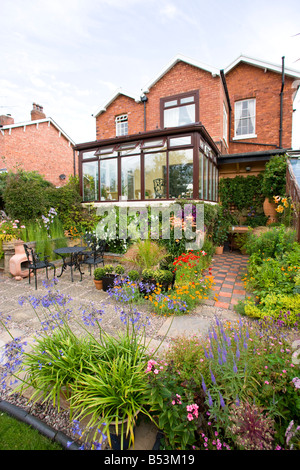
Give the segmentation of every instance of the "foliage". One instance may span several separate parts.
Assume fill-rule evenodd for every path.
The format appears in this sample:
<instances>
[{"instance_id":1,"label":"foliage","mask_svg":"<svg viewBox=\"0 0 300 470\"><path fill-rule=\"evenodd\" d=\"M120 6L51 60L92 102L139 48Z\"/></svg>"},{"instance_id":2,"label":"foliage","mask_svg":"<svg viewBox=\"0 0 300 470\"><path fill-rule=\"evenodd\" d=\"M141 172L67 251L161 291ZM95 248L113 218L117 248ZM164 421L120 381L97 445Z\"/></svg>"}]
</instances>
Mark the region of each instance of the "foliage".
<instances>
[{"instance_id":1,"label":"foliage","mask_svg":"<svg viewBox=\"0 0 300 470\"><path fill-rule=\"evenodd\" d=\"M24 225L20 225L20 224L19 220L15 219L16 220L12 220L8 217L4 217L0 222L0 240L3 241L10 241L14 239L20 239L22 231L25 227Z\"/></svg>"},{"instance_id":2,"label":"foliage","mask_svg":"<svg viewBox=\"0 0 300 470\"><path fill-rule=\"evenodd\" d=\"M228 237L228 233L230 228L231 222L231 216L229 210L219 205L217 211L217 217L214 223L212 235L212 241L215 246L223 246L226 241L227 241Z\"/></svg>"},{"instance_id":3,"label":"foliage","mask_svg":"<svg viewBox=\"0 0 300 470\"><path fill-rule=\"evenodd\" d=\"M106 271L104 267L98 267L94 269L94 273L93 273L95 281L96 280L102 280L106 273Z\"/></svg>"},{"instance_id":4,"label":"foliage","mask_svg":"<svg viewBox=\"0 0 300 470\"><path fill-rule=\"evenodd\" d=\"M122 421L122 431L134 442L133 427L137 418L137 411L151 417L146 407L149 394L147 383L146 365L148 358L143 315L135 309L120 310L120 319L123 323L123 330L115 337L110 336L101 328L100 324L104 311L96 308L92 303L88 306L81 306L82 323L77 320L78 312L73 313L68 304L72 300L53 289L55 283L43 283L49 290L46 296L21 298L20 303L28 302L33 307L41 326L41 330L37 332L36 343L28 353L19 338L14 339L7 326L8 318L0 317L0 323L11 337L12 341L6 345L4 353L7 359L2 371L1 386L5 388L9 376L14 375L21 381L20 390L33 386L36 390L31 399L37 400L42 392L43 400L52 400L53 404L59 403L60 392L67 388L65 395L69 401L71 414L75 414L77 418L89 416L90 420L86 432L92 427L97 426L93 440L102 442L106 435L111 445L110 433L115 433L117 429L111 430L110 425L118 426L118 422ZM80 335L74 333L70 325L71 316L85 333ZM25 370L25 377L18 374L21 364Z\"/></svg>"},{"instance_id":5,"label":"foliage","mask_svg":"<svg viewBox=\"0 0 300 470\"><path fill-rule=\"evenodd\" d=\"M241 176L237 176L233 178L221 178L219 184L219 195L221 204L225 208L229 210L233 204L239 212L245 209L249 212L251 210L256 212L261 210L264 198L261 188L263 176L260 174L256 176L249 175L245 177Z\"/></svg>"},{"instance_id":6,"label":"foliage","mask_svg":"<svg viewBox=\"0 0 300 470\"><path fill-rule=\"evenodd\" d=\"M173 279L173 274L169 270L165 270L159 269L155 271L154 272L154 280L159 284L168 283L166 284L171 284L171 283Z\"/></svg>"},{"instance_id":7,"label":"foliage","mask_svg":"<svg viewBox=\"0 0 300 470\"><path fill-rule=\"evenodd\" d=\"M154 276L155 270L146 268L147 269L143 269L142 273L140 274L142 274L142 278L145 280L153 280L154 278Z\"/></svg>"},{"instance_id":8,"label":"foliage","mask_svg":"<svg viewBox=\"0 0 300 470\"><path fill-rule=\"evenodd\" d=\"M275 210L278 214L278 221L287 227L290 227L292 222L294 207L291 198L289 197L273 196L274 200L276 204L278 204Z\"/></svg>"},{"instance_id":9,"label":"foliage","mask_svg":"<svg viewBox=\"0 0 300 470\"><path fill-rule=\"evenodd\" d=\"M262 297L257 305L253 300L247 300L244 305L244 311L247 316L262 319L271 319L277 323L287 327L293 327L296 329L300 330L300 294L291 294L277 293L270 291L270 293Z\"/></svg>"},{"instance_id":10,"label":"foliage","mask_svg":"<svg viewBox=\"0 0 300 470\"><path fill-rule=\"evenodd\" d=\"M248 255L257 254L260 258L265 257L265 258L270 257L274 258L290 251L295 248L295 230L287 229L282 225L269 228L269 229L257 235L251 230L245 234L244 244L242 246Z\"/></svg>"},{"instance_id":11,"label":"foliage","mask_svg":"<svg viewBox=\"0 0 300 470\"><path fill-rule=\"evenodd\" d=\"M219 445L222 440L228 444L222 447L240 450L250 446L259 446L258 435L265 440L265 448L282 448L285 443L285 431L292 420L299 418L300 402L295 375L296 373L289 342L285 337L285 331L282 325L271 322L263 324L255 321L247 322L240 319L238 323L222 322L217 319L210 329L207 340L195 336L191 338L178 338L170 344L162 365L164 374L160 375L160 367L155 365L157 379L161 377L161 383L153 385L162 393L165 388L171 390L175 397L177 393L183 397L182 384L196 382L189 390L203 390L204 398L198 405L202 404L202 413L198 415L196 428L191 428L189 437L194 439L194 448L212 448L212 442L218 435ZM165 413L172 413L170 401L164 403L159 403ZM171 432L168 423L163 423L167 440ZM256 422L256 434L252 434L252 424ZM249 441L245 441L247 430L250 430ZM180 436L171 435L172 439L180 439ZM259 416L255 413L259 409Z\"/></svg>"},{"instance_id":12,"label":"foliage","mask_svg":"<svg viewBox=\"0 0 300 470\"><path fill-rule=\"evenodd\" d=\"M159 264L166 256L166 250L155 242L151 240L147 239L145 240L139 240L130 247L126 253L123 258L125 261L134 265L135 269L141 271L144 269L149 269L153 268Z\"/></svg>"},{"instance_id":13,"label":"foliage","mask_svg":"<svg viewBox=\"0 0 300 470\"><path fill-rule=\"evenodd\" d=\"M261 407L247 401L238 406L234 404L229 416L229 420L231 424L229 428L230 433L234 435L236 444L242 449L247 450L272 450L274 438L274 421L268 416L264 414L264 411Z\"/></svg>"},{"instance_id":14,"label":"foliage","mask_svg":"<svg viewBox=\"0 0 300 470\"><path fill-rule=\"evenodd\" d=\"M131 281L137 281L139 279L140 275L138 271L136 270L131 270L128 272L128 276Z\"/></svg>"},{"instance_id":15,"label":"foliage","mask_svg":"<svg viewBox=\"0 0 300 470\"><path fill-rule=\"evenodd\" d=\"M277 155L272 157L266 164L261 187L264 196L269 198L269 200L272 200L274 196L280 195L284 195L286 191L286 175L287 159L285 155Z\"/></svg>"},{"instance_id":16,"label":"foliage","mask_svg":"<svg viewBox=\"0 0 300 470\"><path fill-rule=\"evenodd\" d=\"M48 209L49 205L46 195L46 188L53 186L36 172L25 172L20 169L17 173L9 172L6 180L6 184L3 193L3 197L5 210L9 217L17 219L24 223L29 220L33 220L41 216Z\"/></svg>"}]
</instances>

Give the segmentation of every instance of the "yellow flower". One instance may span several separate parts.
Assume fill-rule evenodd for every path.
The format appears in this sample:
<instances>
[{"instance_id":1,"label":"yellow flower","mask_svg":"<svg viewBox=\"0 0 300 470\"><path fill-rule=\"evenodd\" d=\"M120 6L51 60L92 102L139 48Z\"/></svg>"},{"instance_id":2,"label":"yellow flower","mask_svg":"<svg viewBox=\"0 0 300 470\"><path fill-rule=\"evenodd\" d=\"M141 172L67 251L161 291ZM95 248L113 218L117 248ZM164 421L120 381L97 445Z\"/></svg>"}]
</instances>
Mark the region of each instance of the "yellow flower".
<instances>
[{"instance_id":1,"label":"yellow flower","mask_svg":"<svg viewBox=\"0 0 300 470\"><path fill-rule=\"evenodd\" d=\"M280 201L281 197L279 196L273 196L273 197L275 201L275 203L278 203Z\"/></svg>"},{"instance_id":2,"label":"yellow flower","mask_svg":"<svg viewBox=\"0 0 300 470\"><path fill-rule=\"evenodd\" d=\"M284 211L284 207L281 205L279 205L275 210L280 213L282 213Z\"/></svg>"}]
</instances>

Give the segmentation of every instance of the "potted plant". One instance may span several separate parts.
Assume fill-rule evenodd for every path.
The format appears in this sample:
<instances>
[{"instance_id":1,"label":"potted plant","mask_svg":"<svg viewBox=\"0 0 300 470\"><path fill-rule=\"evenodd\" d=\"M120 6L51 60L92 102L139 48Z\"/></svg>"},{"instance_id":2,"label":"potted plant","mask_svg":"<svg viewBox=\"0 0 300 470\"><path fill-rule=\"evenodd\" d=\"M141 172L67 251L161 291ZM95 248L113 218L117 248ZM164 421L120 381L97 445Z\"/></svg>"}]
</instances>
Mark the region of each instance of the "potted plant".
<instances>
[{"instance_id":1,"label":"potted plant","mask_svg":"<svg viewBox=\"0 0 300 470\"><path fill-rule=\"evenodd\" d=\"M125 269L122 265L117 265L115 268L113 265L109 264L105 266L104 265L105 273L105 274L103 278L103 290L106 291L111 288L114 287L115 279L119 276L124 273Z\"/></svg>"},{"instance_id":2,"label":"potted plant","mask_svg":"<svg viewBox=\"0 0 300 470\"><path fill-rule=\"evenodd\" d=\"M158 284L162 286L162 290L168 290L169 286L172 284L173 280L173 274L171 271L163 269L160 269L154 272L154 279L156 282Z\"/></svg>"},{"instance_id":3,"label":"potted plant","mask_svg":"<svg viewBox=\"0 0 300 470\"><path fill-rule=\"evenodd\" d=\"M130 281L136 281L138 280L140 276L138 271L136 270L130 270L128 273L128 277Z\"/></svg>"},{"instance_id":4,"label":"potted plant","mask_svg":"<svg viewBox=\"0 0 300 470\"><path fill-rule=\"evenodd\" d=\"M222 254L223 252L224 245L228 238L229 224L229 222L223 217L218 217L217 221L215 222L214 231L213 229L212 239L213 243L216 247L215 253L218 254Z\"/></svg>"},{"instance_id":5,"label":"potted plant","mask_svg":"<svg viewBox=\"0 0 300 470\"><path fill-rule=\"evenodd\" d=\"M96 289L101 290L102 290L103 286L103 277L105 276L106 272L106 271L104 267L99 267L94 269L94 282Z\"/></svg>"},{"instance_id":6,"label":"potted plant","mask_svg":"<svg viewBox=\"0 0 300 470\"><path fill-rule=\"evenodd\" d=\"M154 290L156 286L156 282L154 276L155 271L152 269L147 268L142 270L142 281L140 284L139 288L141 293L145 295Z\"/></svg>"}]
</instances>

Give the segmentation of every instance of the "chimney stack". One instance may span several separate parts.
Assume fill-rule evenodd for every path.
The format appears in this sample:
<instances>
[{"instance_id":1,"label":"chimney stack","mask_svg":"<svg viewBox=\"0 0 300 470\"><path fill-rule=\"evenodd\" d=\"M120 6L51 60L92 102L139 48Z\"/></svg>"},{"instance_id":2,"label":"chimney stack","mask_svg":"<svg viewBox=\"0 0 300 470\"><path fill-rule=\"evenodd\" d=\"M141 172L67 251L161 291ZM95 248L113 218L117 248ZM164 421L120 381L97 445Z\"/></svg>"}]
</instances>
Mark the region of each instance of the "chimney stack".
<instances>
[{"instance_id":1,"label":"chimney stack","mask_svg":"<svg viewBox=\"0 0 300 470\"><path fill-rule=\"evenodd\" d=\"M31 112L31 118L32 122L34 120L45 119L46 117L46 116L43 111L43 107L35 103L33 103L33 108Z\"/></svg>"},{"instance_id":2,"label":"chimney stack","mask_svg":"<svg viewBox=\"0 0 300 470\"><path fill-rule=\"evenodd\" d=\"M6 115L1 115L0 118L0 126L10 125L14 124L14 119L10 116L12 115L8 114Z\"/></svg>"}]
</instances>

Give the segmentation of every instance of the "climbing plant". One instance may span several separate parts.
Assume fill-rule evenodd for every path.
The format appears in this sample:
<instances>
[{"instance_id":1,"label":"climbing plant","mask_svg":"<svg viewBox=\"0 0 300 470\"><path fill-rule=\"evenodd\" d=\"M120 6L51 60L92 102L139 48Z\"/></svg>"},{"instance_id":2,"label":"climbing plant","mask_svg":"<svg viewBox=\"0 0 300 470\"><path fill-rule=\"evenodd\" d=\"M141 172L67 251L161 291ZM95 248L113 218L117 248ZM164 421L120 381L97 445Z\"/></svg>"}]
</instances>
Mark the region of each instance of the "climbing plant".
<instances>
[{"instance_id":1,"label":"climbing plant","mask_svg":"<svg viewBox=\"0 0 300 470\"><path fill-rule=\"evenodd\" d=\"M219 185L219 193L222 206L228 209L233 206L239 211L252 208L256 210L262 207L264 196L261 189L263 176L260 174L256 176L248 175L247 177L239 176L232 178L221 178Z\"/></svg>"}]
</instances>

